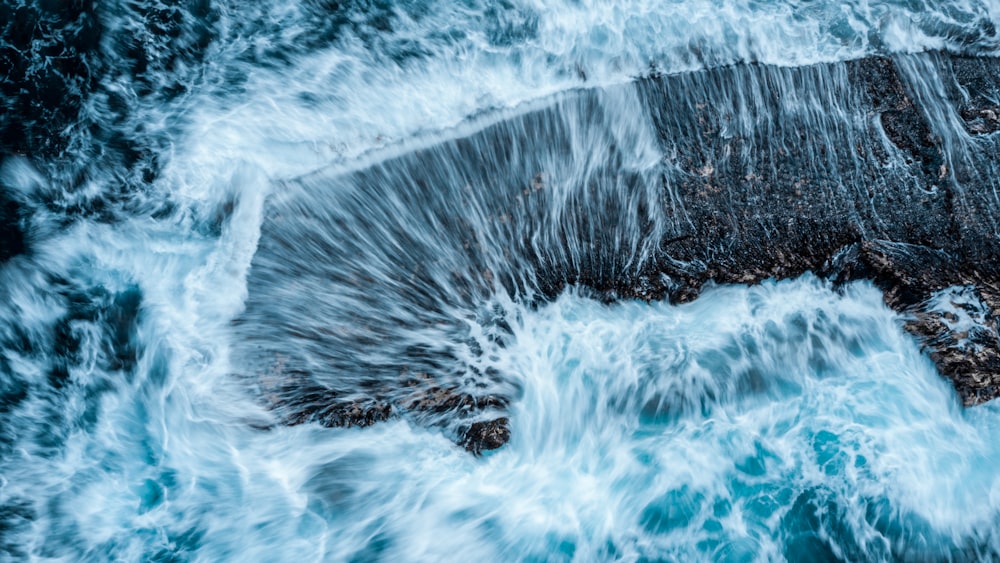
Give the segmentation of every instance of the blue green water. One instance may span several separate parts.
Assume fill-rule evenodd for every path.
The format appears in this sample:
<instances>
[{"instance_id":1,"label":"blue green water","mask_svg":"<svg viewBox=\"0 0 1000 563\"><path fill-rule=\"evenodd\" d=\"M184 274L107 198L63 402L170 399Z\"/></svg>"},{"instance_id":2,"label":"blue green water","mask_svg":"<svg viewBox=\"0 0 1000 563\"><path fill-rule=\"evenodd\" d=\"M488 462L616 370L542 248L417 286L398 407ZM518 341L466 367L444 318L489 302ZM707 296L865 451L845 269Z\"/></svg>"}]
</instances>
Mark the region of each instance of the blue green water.
<instances>
[{"instance_id":1,"label":"blue green water","mask_svg":"<svg viewBox=\"0 0 1000 563\"><path fill-rule=\"evenodd\" d=\"M661 172L671 166L628 85L638 77L754 62L788 66L944 49L972 55L997 54L998 2L643 1L360 2L280 1L251 6L225 1L58 3L9 0L0 5L0 57L10 70L0 90L0 202L13 201L26 250L0 264L0 561L644 561L997 560L1000 556L999 406L965 408L873 286L861 282L835 290L810 275L782 283L710 288L691 304L597 301L573 286L549 303L509 294L497 280L522 275L529 265L505 263L505 236L578 259L586 249L559 247L558 226L595 216L677 204L661 192ZM366 391L401 377L364 368L447 352L456 361L439 369L469 387L496 373L495 390L509 396L510 443L477 458L454 443L459 418L432 423L406 413L363 429L279 424L267 393L302 340L330 364L305 366ZM538 108L549 108L561 136L527 128L512 146L464 149L437 145ZM459 224L477 233L473 241L495 268L478 274L490 291L470 309L457 306L468 288L451 229ZM380 176L379 162L412 152L437 174L421 208L405 178ZM654 242L638 239L662 228L622 220L591 233L591 246L621 231L623 272ZM487 170L497 155L534 168L522 178L473 184L455 160L480 158ZM540 226L460 200L461 191L489 190L538 212ZM434 285L410 292L400 257L413 257ZM250 345L279 352L245 370L256 360ZM261 236L270 236L267 255L257 253ZM450 204L452 223L438 221Z\"/></svg>"}]
</instances>

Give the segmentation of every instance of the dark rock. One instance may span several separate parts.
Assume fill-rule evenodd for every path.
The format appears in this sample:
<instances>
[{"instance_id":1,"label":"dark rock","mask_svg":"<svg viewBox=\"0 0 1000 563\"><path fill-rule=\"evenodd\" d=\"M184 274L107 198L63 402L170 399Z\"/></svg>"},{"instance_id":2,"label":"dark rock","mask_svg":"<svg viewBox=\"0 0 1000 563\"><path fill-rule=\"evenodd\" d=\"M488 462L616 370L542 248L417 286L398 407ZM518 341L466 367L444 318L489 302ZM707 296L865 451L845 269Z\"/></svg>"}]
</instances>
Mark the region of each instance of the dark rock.
<instances>
[{"instance_id":1,"label":"dark rock","mask_svg":"<svg viewBox=\"0 0 1000 563\"><path fill-rule=\"evenodd\" d=\"M675 75L656 74L615 90L584 90L559 97L551 106L496 122L471 135L382 161L360 171L310 176L284 186L282 201L272 201L249 276L246 309L235 327L251 381L286 381L277 392L261 383L262 397L290 420L314 418L364 425L391 414L443 429L471 452L498 447L510 437L506 417L468 425L467 421L500 415L520 390L502 375L477 368L491 346L504 347L512 331L490 301L497 289L528 306L542 305L573 285L605 303L623 299L691 301L707 283L751 284L814 272L837 285L871 279L968 405L1000 396L1000 337L995 338L1000 297L1000 140L990 125L1000 82L1000 59L926 53L789 68L744 64ZM976 331L958 334L951 309L938 307L953 289L983 308ZM653 131L659 164L634 164L632 141ZM622 135L621 105L638 106L642 126ZM279 357L288 364L276 376L267 369ZM485 333L470 339L468 318Z\"/></svg>"},{"instance_id":2,"label":"dark rock","mask_svg":"<svg viewBox=\"0 0 1000 563\"><path fill-rule=\"evenodd\" d=\"M999 339L983 336L997 333L993 314L983 319L982 335L971 344L952 331L927 304L933 294L956 285L974 287L988 304L1000 279L997 239L997 161L1000 151L991 120L998 95L1000 60L930 53L901 61L880 57L792 70L750 66L709 71L720 77L661 77L645 85L655 116L671 116L656 123L665 145L676 147L687 168L703 162L713 171L710 178L695 174L666 179L681 194L686 214L695 229L694 236L672 245L658 265L675 282L668 294L673 302L695 299L703 283L756 283L768 278L787 279L811 270L838 283L869 279L884 292L886 304L910 319L904 326L921 341L942 374L953 381L965 405L1000 397ZM741 112L759 124L756 131L726 139L712 133L716 126L674 105L701 82L766 85L753 92L755 103L741 108L732 104L733 93L702 87L700 97L710 116ZM782 97L824 95L828 112L814 116L781 107ZM949 123L930 119L951 112L962 117L965 131L955 131ZM788 90L787 83L827 84L826 89ZM733 155L752 154L749 163Z\"/></svg>"},{"instance_id":3,"label":"dark rock","mask_svg":"<svg viewBox=\"0 0 1000 563\"><path fill-rule=\"evenodd\" d=\"M508 404L504 398L491 395L479 397L474 396L457 388L443 388L434 386L429 388L418 389L403 401L405 407L408 411L445 413L450 412L463 412L493 408L505 408Z\"/></svg>"},{"instance_id":4,"label":"dark rock","mask_svg":"<svg viewBox=\"0 0 1000 563\"><path fill-rule=\"evenodd\" d=\"M267 378L273 382L263 391L269 407L278 413L283 423L291 426L308 423L317 423L327 428L344 427L365 427L387 420L392 414L392 404L370 397L345 397L333 390L322 388L310 382L300 373L280 373L280 365Z\"/></svg>"},{"instance_id":5,"label":"dark rock","mask_svg":"<svg viewBox=\"0 0 1000 563\"><path fill-rule=\"evenodd\" d=\"M499 449L510 439L510 431L507 416L492 420L473 423L465 433L461 445L468 451L478 455L483 451Z\"/></svg>"},{"instance_id":6,"label":"dark rock","mask_svg":"<svg viewBox=\"0 0 1000 563\"><path fill-rule=\"evenodd\" d=\"M970 134L979 135L993 133L1000 130L1000 85L995 81L989 67L992 61L973 58L957 58L951 61L952 67L962 91L957 93L959 115L965 123L966 129Z\"/></svg>"}]
</instances>

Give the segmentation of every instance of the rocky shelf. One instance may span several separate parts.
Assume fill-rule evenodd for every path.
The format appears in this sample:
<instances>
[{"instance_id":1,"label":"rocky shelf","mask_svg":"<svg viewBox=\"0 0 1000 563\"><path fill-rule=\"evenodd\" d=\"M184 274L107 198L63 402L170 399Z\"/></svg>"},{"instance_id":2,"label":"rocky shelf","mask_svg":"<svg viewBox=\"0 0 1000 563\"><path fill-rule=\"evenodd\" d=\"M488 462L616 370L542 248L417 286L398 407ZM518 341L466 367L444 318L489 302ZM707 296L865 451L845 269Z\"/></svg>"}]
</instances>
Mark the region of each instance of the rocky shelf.
<instances>
[{"instance_id":1,"label":"rocky shelf","mask_svg":"<svg viewBox=\"0 0 1000 563\"><path fill-rule=\"evenodd\" d=\"M509 437L503 376L463 359L483 353L454 318L456 309L496 327L495 341L504 344L504 320L483 305L498 286L515 298L541 304L573 285L589 287L597 298L690 301L708 284L750 284L812 272L837 284L871 279L956 389L966 406L1000 396L1000 345L995 316L1000 306L1000 170L1000 60L938 52L788 68L744 64L674 75L653 75L617 89L577 91L553 101L552 106L504 119L467 137L416 150L354 172L314 175L287 186L271 201L251 273L246 311L234 325L245 345L246 372L283 422L365 426L396 415L443 428L472 453L501 446ZM642 135L652 135L657 161L638 166Z\"/></svg>"}]
</instances>

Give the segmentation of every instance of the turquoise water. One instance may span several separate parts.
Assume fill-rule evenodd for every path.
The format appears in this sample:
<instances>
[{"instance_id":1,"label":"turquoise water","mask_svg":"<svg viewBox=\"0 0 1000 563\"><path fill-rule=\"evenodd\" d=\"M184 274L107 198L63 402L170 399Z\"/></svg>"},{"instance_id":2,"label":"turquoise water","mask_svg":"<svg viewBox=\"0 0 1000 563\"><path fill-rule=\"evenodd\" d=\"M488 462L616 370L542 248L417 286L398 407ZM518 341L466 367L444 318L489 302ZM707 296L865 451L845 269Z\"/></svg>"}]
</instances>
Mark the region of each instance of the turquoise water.
<instances>
[{"instance_id":1,"label":"turquoise water","mask_svg":"<svg viewBox=\"0 0 1000 563\"><path fill-rule=\"evenodd\" d=\"M783 67L937 49L995 55L997 2L648 2L301 2L245 6L228 2L103 3L76 19L50 6L13 2L4 12L38 8L50 19L29 29L35 42L67 47L3 50L31 55L22 86L67 78L66 92L25 102L35 109L63 96L83 100L68 122L52 125L66 146L50 154L34 146L5 147L0 170L3 193L18 204L29 250L0 266L0 561L552 561L995 560L1000 558L998 477L1000 409L994 402L968 409L868 283L833 289L813 276L750 287L711 287L690 304L601 301L573 286L553 300L533 299L529 264L511 263L506 241L528 241L567 263L586 255L586 248L560 244L561 226L581 226L577 242L621 241L621 271L633 267L666 228L658 207L675 205L660 180L672 165L630 84L638 77L757 62ZM441 371L470 388L495 375L487 389L509 397L510 443L477 458L454 443L460 418L430 421L407 412L366 428L279 425L266 391L304 339L312 358L333 358L308 369L366 392L409 352L451 353ZM381 164L402 154L424 163L435 181L423 196ZM500 147L442 145L499 122L516 141ZM490 270L462 279L462 243L481 245ZM919 55L900 63L915 83L930 90ZM514 202L535 214L517 224L495 207ZM809 106L818 126L837 127L839 113ZM481 184L468 170L492 170L515 163ZM547 107L536 130L518 119ZM954 130L947 147L961 151L967 133ZM103 32L84 41L89 16ZM56 120L42 111L15 120ZM6 89L3 108L20 108ZM90 49L75 72L76 49ZM2 47L18 39L8 26ZM471 243L452 227L474 231ZM634 218L649 208L649 226Z\"/></svg>"},{"instance_id":2,"label":"turquoise water","mask_svg":"<svg viewBox=\"0 0 1000 563\"><path fill-rule=\"evenodd\" d=\"M50 499L31 522L5 529L5 540L17 539L40 556L58 559L138 559L153 555L168 559L447 560L789 560L962 560L995 558L999 449L990 437L1000 418L993 403L966 411L870 284L853 284L838 292L808 275L798 280L752 287L717 287L689 305L625 302L609 306L571 292L537 310L506 303L512 334L506 347L493 349L485 361L513 377L519 391L510 409L512 439L505 447L480 457L471 456L440 433L398 419L364 429L325 429L313 425L256 429L242 419L257 408L220 382L170 382L169 341L146 348L139 372L147 374L100 396L98 419L69 433L59 450L24 444L8 457L3 491ZM145 319L137 329L154 343L155 323Z\"/></svg>"}]
</instances>

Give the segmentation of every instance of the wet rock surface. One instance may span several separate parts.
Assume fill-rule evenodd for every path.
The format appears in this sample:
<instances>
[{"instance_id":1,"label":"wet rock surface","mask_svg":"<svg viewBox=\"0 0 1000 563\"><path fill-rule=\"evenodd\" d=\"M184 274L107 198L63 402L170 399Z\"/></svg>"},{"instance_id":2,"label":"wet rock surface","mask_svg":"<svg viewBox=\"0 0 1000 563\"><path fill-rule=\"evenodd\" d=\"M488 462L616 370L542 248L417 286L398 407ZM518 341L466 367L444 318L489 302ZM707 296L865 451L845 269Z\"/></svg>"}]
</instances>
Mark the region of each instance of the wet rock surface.
<instances>
[{"instance_id":1,"label":"wet rock surface","mask_svg":"<svg viewBox=\"0 0 1000 563\"><path fill-rule=\"evenodd\" d=\"M993 309L998 278L996 172L998 145L990 115L997 111L1000 64L996 59L960 57L935 53L898 59L870 58L846 63L841 70L847 77L814 115L778 107L789 90L779 83L783 72L758 74L752 67L721 70L733 83L769 83L758 90L757 119L766 121L767 137L749 140L712 134L677 152L686 156L682 166L690 171L707 161L713 170L710 176L691 173L675 180L693 225L692 236L670 246L669 256L697 267L664 267L674 285L665 288L670 299L683 302L695 297L703 283L755 283L768 278L791 278L810 270L837 282L870 280L884 292L887 305L909 317L905 327L922 342L943 375L952 380L966 406L999 396L998 343ZM990 308L974 348L958 347L959 338L928 306L931 295L953 285L974 288ZM687 139L700 127L690 122L682 128L666 122L658 127L663 139ZM789 81L822 82L827 69L817 67L787 71ZM725 116L729 110L726 100L706 94L705 115ZM671 77L649 83L650 92L666 94L680 78ZM806 88L801 92L806 101L825 92Z\"/></svg>"},{"instance_id":2,"label":"wet rock surface","mask_svg":"<svg viewBox=\"0 0 1000 563\"><path fill-rule=\"evenodd\" d=\"M964 122L968 132L975 135L988 134L1000 130L1000 86L995 79L996 70L992 67L994 61L972 58L957 58L951 61L957 81L962 91L956 92L959 102L957 106L959 114Z\"/></svg>"},{"instance_id":3,"label":"wet rock surface","mask_svg":"<svg viewBox=\"0 0 1000 563\"><path fill-rule=\"evenodd\" d=\"M493 420L476 422L466 431L462 444L466 450L477 455L484 451L497 449L503 446L510 438L509 420L505 416Z\"/></svg>"},{"instance_id":4,"label":"wet rock surface","mask_svg":"<svg viewBox=\"0 0 1000 563\"><path fill-rule=\"evenodd\" d=\"M956 263L950 253L925 247L885 241L865 241L845 248L819 272L839 284L857 280L870 280L883 291L886 304L905 316L904 328L919 339L942 374L952 380L964 404L972 406L1000 396L1000 341L995 313L1000 305L1000 297L996 293L995 278L984 276L980 268ZM955 311L966 317L966 323L960 323Z\"/></svg>"},{"instance_id":5,"label":"wet rock surface","mask_svg":"<svg viewBox=\"0 0 1000 563\"><path fill-rule=\"evenodd\" d=\"M396 415L443 430L474 454L503 445L511 434L504 412L519 390L480 362L490 346L505 347L512 330L489 300L497 290L531 305L541 305L574 284L606 302L624 299L691 301L710 283L751 284L813 272L837 285L857 280L873 281L968 406L1000 396L1000 343L996 323L1000 297L1000 128L1000 59L928 53L790 68L747 64L677 75L648 77L617 91L587 90L558 99L551 107L508 118L471 135L389 159L358 171L306 177L270 206L249 278L247 310L236 322L250 379L285 381L261 390L266 402L288 423L315 421L331 426L365 426ZM661 158L654 166L634 167L628 143L651 130ZM648 122L624 127L614 104L639 105ZM479 340L469 338L468 323L454 316L458 310L484 330ZM280 358L281 369L259 373ZM288 271L294 271L294 292L287 287Z\"/></svg>"}]
</instances>

